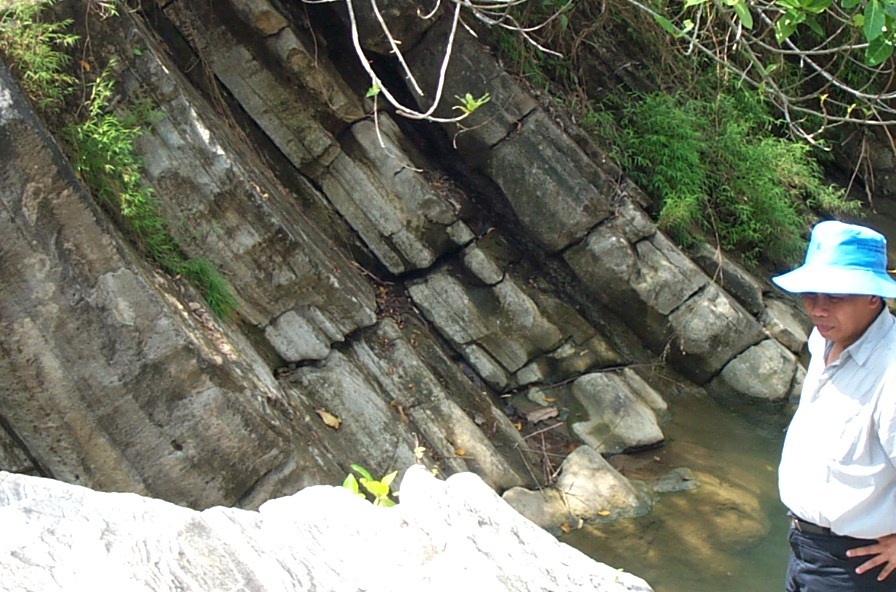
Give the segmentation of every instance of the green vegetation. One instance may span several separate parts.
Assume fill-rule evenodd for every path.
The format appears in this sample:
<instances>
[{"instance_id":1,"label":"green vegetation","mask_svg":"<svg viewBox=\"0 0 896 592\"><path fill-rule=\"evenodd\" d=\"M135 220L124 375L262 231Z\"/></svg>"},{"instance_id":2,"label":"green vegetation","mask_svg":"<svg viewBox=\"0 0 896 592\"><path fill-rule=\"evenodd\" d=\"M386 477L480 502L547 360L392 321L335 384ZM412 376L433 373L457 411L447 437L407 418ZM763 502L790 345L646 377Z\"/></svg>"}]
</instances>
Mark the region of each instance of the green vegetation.
<instances>
[{"instance_id":1,"label":"green vegetation","mask_svg":"<svg viewBox=\"0 0 896 592\"><path fill-rule=\"evenodd\" d=\"M131 232L140 247L169 274L183 276L199 289L211 309L218 317L226 318L234 311L236 302L222 279L209 261L202 259L186 259L174 239L167 230L159 211L159 205L151 188L142 184L141 161L134 151L134 144L146 127L152 123L153 113L147 104L132 105L130 112L122 116L112 114L109 104L113 94L111 71L115 64L110 64L90 86L91 91L84 110L86 116L83 121L70 124L64 128L62 135L70 147L73 165L93 192L98 202L120 220Z\"/></svg>"},{"instance_id":2,"label":"green vegetation","mask_svg":"<svg viewBox=\"0 0 896 592\"><path fill-rule=\"evenodd\" d=\"M618 5L595 14L595 7L586 1L565 12L566 21L555 21L540 31L539 44L568 57L564 60L534 49L508 34L497 34L496 44L506 64L547 95L597 141L604 143L623 169L655 202L652 212L658 225L683 247L706 240L742 257L745 264L767 263L783 266L794 262L803 254L808 227L821 216L861 214L861 203L847 200L843 191L826 183L819 159L825 156L821 141L811 144L788 135L788 125L773 116L774 108L759 90L729 81L713 61L701 56L680 56L671 50L675 41L661 33L662 29L643 26L640 10L626 16ZM654 91L634 91L589 80L589 75L600 74L591 64L607 49L601 45L627 33L633 41L624 53L649 65L640 74L627 74L627 78L656 80ZM543 15L530 19L522 13L521 23L539 22Z\"/></svg>"},{"instance_id":3,"label":"green vegetation","mask_svg":"<svg viewBox=\"0 0 896 592\"><path fill-rule=\"evenodd\" d=\"M658 200L657 223L680 243L686 245L695 241L695 232L714 237L723 249L739 253L747 263L756 263L761 258L774 262L797 261L804 251L804 231L818 212L858 215L860 203L845 201L844 192L824 182L821 168L808 144L774 135L775 123L768 115L754 93L734 89L716 95L712 100L659 93L632 96L620 106L618 125L609 125L607 111L600 130L615 143L614 154L632 179Z\"/></svg>"},{"instance_id":4,"label":"green vegetation","mask_svg":"<svg viewBox=\"0 0 896 592\"><path fill-rule=\"evenodd\" d=\"M368 471L359 465L352 463L351 468L361 476L357 478L351 473L348 474L342 484L343 488L347 489L357 496L366 499L368 498L364 493L360 491L359 484L372 498L372 503L376 506L387 507L394 506L395 502L390 498L391 490L391 484L397 476L397 471L393 471L379 480L374 479Z\"/></svg>"},{"instance_id":5,"label":"green vegetation","mask_svg":"<svg viewBox=\"0 0 896 592\"><path fill-rule=\"evenodd\" d=\"M41 110L52 113L58 112L66 96L76 88L77 80L66 71L72 59L63 51L77 44L78 36L64 32L71 24L71 20L47 23L40 20L40 13L56 0L42 0L37 2L18 2L7 12L0 13L0 50L15 67L22 89Z\"/></svg>"},{"instance_id":6,"label":"green vegetation","mask_svg":"<svg viewBox=\"0 0 896 592\"><path fill-rule=\"evenodd\" d=\"M220 318L228 318L236 308L236 301L226 284L210 262L204 259L187 259L166 227L152 189L142 183L142 163L135 150L135 142L153 122L155 115L148 103L133 104L125 114L112 113L111 104L114 93L112 70L115 64L109 64L89 86L89 96L80 110L84 119L66 124L61 134L74 166L100 205L128 230L139 247L167 273L186 278L200 291L212 311ZM41 12L56 0L18 3L0 17L0 48L14 66L27 93L40 108L53 112L58 111L64 100L77 86L77 80L64 70L72 59L61 50L75 45L78 37L63 32L70 22L44 23L40 21ZM101 3L106 15L114 15L114 4Z\"/></svg>"}]
</instances>

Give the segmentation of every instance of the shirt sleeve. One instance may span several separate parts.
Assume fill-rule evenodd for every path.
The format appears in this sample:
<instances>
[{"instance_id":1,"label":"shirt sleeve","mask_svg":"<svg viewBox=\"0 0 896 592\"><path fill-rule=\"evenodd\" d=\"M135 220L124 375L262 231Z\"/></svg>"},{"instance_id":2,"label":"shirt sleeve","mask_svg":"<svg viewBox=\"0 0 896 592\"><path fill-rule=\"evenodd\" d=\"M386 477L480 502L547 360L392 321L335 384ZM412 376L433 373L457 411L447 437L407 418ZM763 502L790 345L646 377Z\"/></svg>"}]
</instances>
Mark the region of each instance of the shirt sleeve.
<instances>
[{"instance_id":1,"label":"shirt sleeve","mask_svg":"<svg viewBox=\"0 0 896 592\"><path fill-rule=\"evenodd\" d=\"M896 466L896 367L889 369L880 385L881 391L878 398L874 418L882 447L893 465Z\"/></svg>"}]
</instances>

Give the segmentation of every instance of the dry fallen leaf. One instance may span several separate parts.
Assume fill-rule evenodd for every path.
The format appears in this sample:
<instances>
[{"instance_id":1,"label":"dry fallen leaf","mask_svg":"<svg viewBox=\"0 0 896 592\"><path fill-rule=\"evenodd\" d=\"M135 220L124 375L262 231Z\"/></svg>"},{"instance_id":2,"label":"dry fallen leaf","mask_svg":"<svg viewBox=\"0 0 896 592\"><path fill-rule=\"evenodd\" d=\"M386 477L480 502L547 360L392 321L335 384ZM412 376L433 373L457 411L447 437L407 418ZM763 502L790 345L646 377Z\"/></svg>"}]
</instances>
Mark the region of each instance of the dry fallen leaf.
<instances>
[{"instance_id":1,"label":"dry fallen leaf","mask_svg":"<svg viewBox=\"0 0 896 592\"><path fill-rule=\"evenodd\" d=\"M323 408L319 407L314 409L315 413L316 412L326 425L336 430L340 428L342 421L340 418L329 412Z\"/></svg>"},{"instance_id":2,"label":"dry fallen leaf","mask_svg":"<svg viewBox=\"0 0 896 592\"><path fill-rule=\"evenodd\" d=\"M560 525L560 529L564 534L568 534L570 533L572 529L570 525L566 522L565 522Z\"/></svg>"},{"instance_id":3,"label":"dry fallen leaf","mask_svg":"<svg viewBox=\"0 0 896 592\"><path fill-rule=\"evenodd\" d=\"M526 414L526 419L533 424L558 416L559 410L555 407L551 406L549 407L540 407L531 411Z\"/></svg>"},{"instance_id":4,"label":"dry fallen leaf","mask_svg":"<svg viewBox=\"0 0 896 592\"><path fill-rule=\"evenodd\" d=\"M455 454L458 456L464 456L465 454L465 450L461 448L456 448L455 450Z\"/></svg>"},{"instance_id":5,"label":"dry fallen leaf","mask_svg":"<svg viewBox=\"0 0 896 592\"><path fill-rule=\"evenodd\" d=\"M597 512L598 515L604 517L609 516L611 513L611 511L607 510L602 510Z\"/></svg>"}]
</instances>

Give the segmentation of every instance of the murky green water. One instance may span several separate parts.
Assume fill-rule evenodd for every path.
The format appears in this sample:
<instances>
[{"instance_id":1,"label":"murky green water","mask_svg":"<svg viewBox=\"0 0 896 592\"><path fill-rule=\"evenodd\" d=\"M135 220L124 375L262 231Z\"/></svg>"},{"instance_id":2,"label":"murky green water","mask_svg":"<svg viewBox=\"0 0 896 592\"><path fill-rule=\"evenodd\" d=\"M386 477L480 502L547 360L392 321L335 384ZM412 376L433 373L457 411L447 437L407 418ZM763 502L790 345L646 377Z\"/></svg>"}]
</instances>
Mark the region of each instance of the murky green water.
<instances>
[{"instance_id":1,"label":"murky green water","mask_svg":"<svg viewBox=\"0 0 896 592\"><path fill-rule=\"evenodd\" d=\"M643 577L659 592L767 592L782 590L788 552L786 541L787 523L784 509L777 498L776 469L788 417L786 413L737 413L710 399L683 398L671 401L672 420L663 426L668 442L663 448L630 456L619 462L622 472L632 479L650 479L677 467L690 467L701 484L695 490L660 495L652 513L642 518L585 527L561 539L597 560Z\"/></svg>"}]
</instances>

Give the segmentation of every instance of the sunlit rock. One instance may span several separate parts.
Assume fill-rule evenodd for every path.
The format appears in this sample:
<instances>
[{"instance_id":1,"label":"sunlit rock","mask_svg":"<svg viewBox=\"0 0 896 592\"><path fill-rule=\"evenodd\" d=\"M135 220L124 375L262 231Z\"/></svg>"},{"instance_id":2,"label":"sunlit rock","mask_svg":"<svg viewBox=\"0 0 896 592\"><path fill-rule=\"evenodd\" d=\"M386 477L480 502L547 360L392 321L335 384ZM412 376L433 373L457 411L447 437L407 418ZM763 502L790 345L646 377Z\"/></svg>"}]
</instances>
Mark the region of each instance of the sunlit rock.
<instances>
[{"instance_id":1,"label":"sunlit rock","mask_svg":"<svg viewBox=\"0 0 896 592\"><path fill-rule=\"evenodd\" d=\"M614 221L591 233L585 240L564 253L564 257L590 294L602 304L614 312L651 347L661 350L668 344L671 331L667 317L709 281L704 274L663 236L658 233L634 243L627 238L626 230L631 224Z\"/></svg>"},{"instance_id":2,"label":"sunlit rock","mask_svg":"<svg viewBox=\"0 0 896 592\"><path fill-rule=\"evenodd\" d=\"M593 373L578 378L572 385L572 393L585 409L589 419L571 424L572 430L583 441L600 453L618 453L634 448L642 448L661 443L664 437L659 425L657 413L666 411L666 404L661 397L632 371L627 370L620 373L613 372Z\"/></svg>"},{"instance_id":3,"label":"sunlit rock","mask_svg":"<svg viewBox=\"0 0 896 592\"><path fill-rule=\"evenodd\" d=\"M505 492L502 497L519 512L537 524L553 532L578 527L583 523L592 520L603 520L642 515L650 510L651 502L647 495L636 487L611 466L599 453L585 444L579 447L569 455L563 463L559 477L552 486L533 491L518 487Z\"/></svg>"},{"instance_id":4,"label":"sunlit rock","mask_svg":"<svg viewBox=\"0 0 896 592\"><path fill-rule=\"evenodd\" d=\"M702 243L690 249L690 256L716 284L726 292L733 297L753 315L761 315L766 305L762 297L763 288L762 284L744 268L731 259L720 249Z\"/></svg>"},{"instance_id":5,"label":"sunlit rock","mask_svg":"<svg viewBox=\"0 0 896 592\"><path fill-rule=\"evenodd\" d=\"M500 592L538 589L559 591L650 592L651 587L638 577L602 564L565 545L518 514L477 477L466 472L440 482L418 466L405 473L398 506L380 509L339 487L319 486L264 503L258 511L216 507L200 512L132 494L102 493L41 478L0 473L0 520L14 536L0 537L0 574L5 590L66 591L91 585L108 589L185 590L220 590L237 588L253 592L291 590L399 592L464 588Z\"/></svg>"},{"instance_id":6,"label":"sunlit rock","mask_svg":"<svg viewBox=\"0 0 896 592\"><path fill-rule=\"evenodd\" d=\"M769 334L797 355L805 349L811 324L805 314L793 305L789 305L781 300L768 298L766 302L766 308L760 319L764 327Z\"/></svg>"},{"instance_id":7,"label":"sunlit rock","mask_svg":"<svg viewBox=\"0 0 896 592\"><path fill-rule=\"evenodd\" d=\"M732 358L758 342L764 337L761 327L757 321L731 297L711 284L669 315L669 321L674 330L675 338L668 349L668 358L681 373L700 384L704 384L724 367Z\"/></svg>"},{"instance_id":8,"label":"sunlit rock","mask_svg":"<svg viewBox=\"0 0 896 592\"><path fill-rule=\"evenodd\" d=\"M727 394L743 395L757 399L770 400L786 399L790 393L794 377L798 365L795 355L774 339L767 339L751 347L728 363L717 378L708 386L710 390Z\"/></svg>"}]
</instances>

